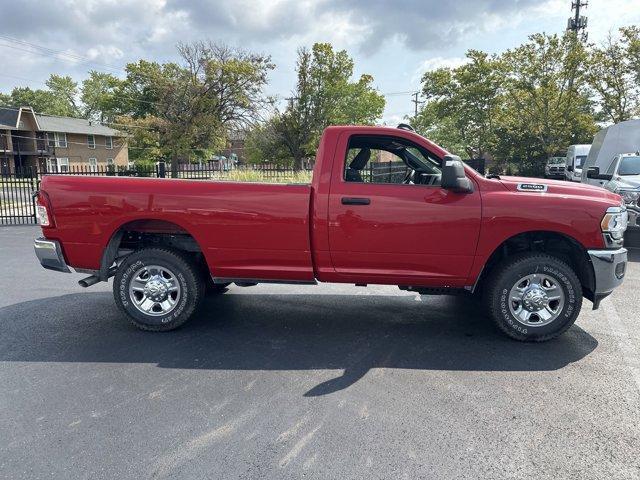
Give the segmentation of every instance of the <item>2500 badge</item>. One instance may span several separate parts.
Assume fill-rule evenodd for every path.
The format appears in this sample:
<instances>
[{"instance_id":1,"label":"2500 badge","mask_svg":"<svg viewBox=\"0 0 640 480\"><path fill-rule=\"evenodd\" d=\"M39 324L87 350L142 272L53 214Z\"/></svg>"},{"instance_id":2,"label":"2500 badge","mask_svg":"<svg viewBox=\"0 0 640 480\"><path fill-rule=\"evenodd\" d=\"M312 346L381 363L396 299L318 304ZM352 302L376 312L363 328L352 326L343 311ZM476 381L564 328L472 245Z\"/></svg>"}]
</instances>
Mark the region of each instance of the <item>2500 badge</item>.
<instances>
[{"instance_id":1,"label":"2500 badge","mask_svg":"<svg viewBox=\"0 0 640 480\"><path fill-rule=\"evenodd\" d=\"M547 186L546 184L524 183L519 183L517 186L517 190L520 191L525 191L546 192L547 190Z\"/></svg>"}]
</instances>

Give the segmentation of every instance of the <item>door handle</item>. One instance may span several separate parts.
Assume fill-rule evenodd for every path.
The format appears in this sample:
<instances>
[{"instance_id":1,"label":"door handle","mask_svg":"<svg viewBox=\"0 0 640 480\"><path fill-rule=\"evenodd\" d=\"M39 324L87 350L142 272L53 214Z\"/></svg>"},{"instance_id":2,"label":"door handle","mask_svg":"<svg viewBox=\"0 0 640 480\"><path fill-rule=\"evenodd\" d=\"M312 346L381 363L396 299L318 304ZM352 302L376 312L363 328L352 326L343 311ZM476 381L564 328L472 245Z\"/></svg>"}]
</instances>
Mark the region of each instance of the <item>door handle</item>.
<instances>
[{"instance_id":1,"label":"door handle","mask_svg":"<svg viewBox=\"0 0 640 480\"><path fill-rule=\"evenodd\" d=\"M368 205L370 204L370 200L369 198L357 197L342 197L341 202L344 205Z\"/></svg>"}]
</instances>

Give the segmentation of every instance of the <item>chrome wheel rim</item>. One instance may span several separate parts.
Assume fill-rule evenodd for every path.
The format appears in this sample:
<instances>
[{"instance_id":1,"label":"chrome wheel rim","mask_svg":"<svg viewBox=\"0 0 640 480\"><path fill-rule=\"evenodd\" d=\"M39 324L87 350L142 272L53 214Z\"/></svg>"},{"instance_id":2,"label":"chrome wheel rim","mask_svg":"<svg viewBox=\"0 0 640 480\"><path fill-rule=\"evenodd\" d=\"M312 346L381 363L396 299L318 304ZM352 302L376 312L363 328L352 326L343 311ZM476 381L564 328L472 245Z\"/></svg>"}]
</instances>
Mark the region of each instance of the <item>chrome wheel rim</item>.
<instances>
[{"instance_id":1,"label":"chrome wheel rim","mask_svg":"<svg viewBox=\"0 0 640 480\"><path fill-rule=\"evenodd\" d=\"M557 280L550 276L543 274L536 273L522 277L511 289L509 295L509 304L510 312L518 322L528 327L541 327L549 324L559 317L565 304L565 294Z\"/></svg>"},{"instance_id":2,"label":"chrome wheel rim","mask_svg":"<svg viewBox=\"0 0 640 480\"><path fill-rule=\"evenodd\" d=\"M141 312L146 315L153 316L163 316L173 311L178 304L181 296L181 288L176 276L170 269L156 265L151 265L140 268L132 275L132 279L129 286L129 296L134 306Z\"/></svg>"}]
</instances>

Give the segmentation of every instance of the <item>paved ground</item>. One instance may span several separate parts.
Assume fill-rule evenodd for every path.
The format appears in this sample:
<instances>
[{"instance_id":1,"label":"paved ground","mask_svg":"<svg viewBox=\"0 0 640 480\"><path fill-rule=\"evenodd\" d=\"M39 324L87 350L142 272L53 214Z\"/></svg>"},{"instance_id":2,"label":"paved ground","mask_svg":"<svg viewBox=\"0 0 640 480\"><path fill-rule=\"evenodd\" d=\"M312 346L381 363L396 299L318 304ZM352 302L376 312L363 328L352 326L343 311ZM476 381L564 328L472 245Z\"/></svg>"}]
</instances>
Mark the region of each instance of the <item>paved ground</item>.
<instances>
[{"instance_id":1,"label":"paved ground","mask_svg":"<svg viewBox=\"0 0 640 480\"><path fill-rule=\"evenodd\" d=\"M640 288L640 252L633 252L626 283L594 313L586 306L576 325L560 339L542 345L519 344L502 337L468 300L433 297L425 300L390 287L367 289L336 285L316 287L266 286L230 289L225 295L210 299L198 319L181 330L167 334L139 333L117 314L107 284L84 290L74 285L78 277L41 270L31 251L31 239L39 232L33 227L0 227L0 435L0 478L134 478L471 478L520 478L631 479L640 477Z\"/></svg>"}]
</instances>

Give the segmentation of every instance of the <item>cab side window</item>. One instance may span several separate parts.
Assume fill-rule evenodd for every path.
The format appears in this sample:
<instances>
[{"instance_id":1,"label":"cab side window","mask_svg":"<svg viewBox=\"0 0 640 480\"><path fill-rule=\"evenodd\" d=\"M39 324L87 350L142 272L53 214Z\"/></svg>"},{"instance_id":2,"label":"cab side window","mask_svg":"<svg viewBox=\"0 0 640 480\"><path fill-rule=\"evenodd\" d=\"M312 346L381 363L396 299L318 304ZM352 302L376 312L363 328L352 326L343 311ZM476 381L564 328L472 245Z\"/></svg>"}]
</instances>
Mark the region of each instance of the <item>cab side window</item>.
<instances>
[{"instance_id":1,"label":"cab side window","mask_svg":"<svg viewBox=\"0 0 640 480\"><path fill-rule=\"evenodd\" d=\"M441 175L440 161L421 147L408 140L399 137L355 135L350 138L345 160L344 177L345 181L359 183L394 184L403 184L410 185L419 184L435 186L440 185Z\"/></svg>"}]
</instances>

